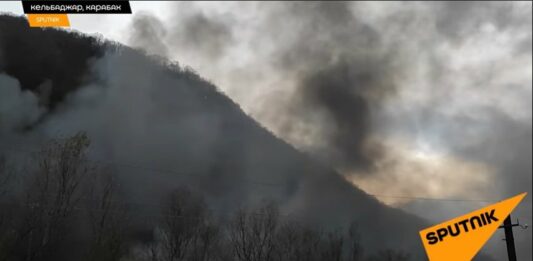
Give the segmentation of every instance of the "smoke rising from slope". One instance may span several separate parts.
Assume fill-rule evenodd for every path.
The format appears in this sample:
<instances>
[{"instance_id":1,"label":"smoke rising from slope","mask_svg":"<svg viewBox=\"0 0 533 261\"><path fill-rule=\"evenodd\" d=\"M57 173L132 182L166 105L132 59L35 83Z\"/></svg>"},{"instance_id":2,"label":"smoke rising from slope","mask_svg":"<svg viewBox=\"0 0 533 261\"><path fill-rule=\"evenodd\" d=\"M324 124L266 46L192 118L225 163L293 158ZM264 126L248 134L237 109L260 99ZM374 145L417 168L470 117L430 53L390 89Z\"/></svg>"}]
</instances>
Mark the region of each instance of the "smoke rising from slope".
<instances>
[{"instance_id":1,"label":"smoke rising from slope","mask_svg":"<svg viewBox=\"0 0 533 261\"><path fill-rule=\"evenodd\" d=\"M221 58L210 60L209 54L189 60L179 44L171 38L164 39L168 46L176 47L175 54L206 74L250 113L278 135L349 174L361 175L372 173L371 169L364 169L384 157L383 147L397 139L414 144L414 149L428 153L455 154L456 143L465 143L460 134L454 134L458 141L442 136L447 124L454 125L462 119L481 117L499 111L519 122L530 122L531 116L528 106L531 102L528 84L531 80L529 50L522 47L531 40L531 13L519 3L427 3L390 3L387 7L372 3L336 3L254 3L218 5L212 8L202 4L182 6L178 4L173 5L176 9L216 17L224 14L228 20L235 21L230 29L235 45L227 48L220 54ZM465 134L476 136L481 125L471 124ZM199 42L209 40L217 35L205 35ZM492 122L483 120L485 126L492 126ZM221 72L212 72L213 65ZM250 87L250 80L254 80L254 88ZM471 11L454 12L459 9Z\"/></svg>"},{"instance_id":2,"label":"smoke rising from slope","mask_svg":"<svg viewBox=\"0 0 533 261\"><path fill-rule=\"evenodd\" d=\"M133 22L133 27L137 29L135 30L130 37L130 41L134 43L133 47L142 47L148 54L152 54L159 55L165 58L168 54L168 50L166 45L162 42L162 38L163 38L167 35L167 31L161 22L155 17L151 13L141 12L135 15Z\"/></svg>"},{"instance_id":3,"label":"smoke rising from slope","mask_svg":"<svg viewBox=\"0 0 533 261\"><path fill-rule=\"evenodd\" d=\"M245 32L239 32L240 27L236 22L232 24L224 23L215 15L211 13L209 18L202 12L191 5L176 4L176 16L180 17L183 9L187 9L188 16L178 23L172 23L166 27L175 35L161 39L168 46L176 47L178 55L182 57L180 50L196 53L194 59L221 66L235 66L224 61L232 61L236 64L245 57L247 52L242 43L260 53L267 50L265 55L271 56L272 60L258 66L266 74L273 69L274 78L281 77L293 81L294 88L284 85L272 88L274 91L289 87L293 90L289 95L289 100L278 109L266 109L261 112L278 117L274 127L282 132L277 134L290 139L298 139L303 136L300 129L293 126L300 124L308 128L316 128L319 136L313 139L322 139L322 146L315 144L311 150L326 162L332 161L334 166L352 171L371 168L377 150L366 148L371 122L371 106L377 107L386 96L395 91L395 78L401 74L402 59L385 45L376 31L364 21L357 19L350 10L350 3L290 3L286 4L274 3L252 3L244 5L252 9L257 8L264 10L258 19L260 23L255 25L253 39L248 42L240 42L239 49L243 49L243 58L226 57L237 53L228 46L232 44L232 35L249 34ZM144 28L133 22L133 35L143 32ZM143 47L142 41L131 40L131 44ZM204 48L204 43L214 43L216 47ZM146 50L151 50L154 45L146 45ZM320 123L329 120L329 125ZM184 41L190 41L196 43L192 45ZM284 17L283 21L276 18ZM280 33L279 28L285 28Z\"/></svg>"},{"instance_id":4,"label":"smoke rising from slope","mask_svg":"<svg viewBox=\"0 0 533 261\"><path fill-rule=\"evenodd\" d=\"M5 74L0 74L0 86L3 86L0 90L0 133L9 133L23 130L26 126L30 125L38 119L42 113L44 111L38 107L38 98L32 93L28 91L23 91L21 90L17 80Z\"/></svg>"},{"instance_id":5,"label":"smoke rising from slope","mask_svg":"<svg viewBox=\"0 0 533 261\"><path fill-rule=\"evenodd\" d=\"M32 127L22 131L10 127L0 134L0 150L11 162L27 156L50 138L69 136L79 131L86 131L91 141L89 159L99 164L108 165L118 176L118 181L128 203L142 204L142 209L134 209L140 213L152 213L157 207L160 199L175 188L186 185L204 194L208 203L217 215L228 215L240 207L257 205L267 198L279 202L282 213L306 222L324 224L331 228L343 226L352 221L375 225L363 227L361 233L367 234L364 247L370 252L383 248L407 249L415 255L422 255L418 244L416 231L422 226L423 221L402 211L387 207L355 187L331 169L315 162L273 135L242 112L237 104L217 91L216 87L192 72L157 57L147 57L142 52L111 43L101 42L91 48L96 55L75 61L88 69L77 74L64 74L73 82L82 82L79 86L71 85L69 89L62 89L62 71L59 62L56 68L38 67L24 73L17 71L2 71L2 78L8 79L3 91L9 92L9 99L25 105L11 106L1 112L15 119L38 117L43 110L47 116L31 123ZM0 25L13 28L14 35L5 32L0 39L1 47L34 59L21 61L33 64L44 63L52 53L61 52L56 46L63 39L74 38L73 42L84 45L95 40L58 30L30 29L22 18L1 16ZM22 94L15 81L23 82L25 78L36 79L35 86L49 85L50 96L60 91L64 98L54 104L38 104L37 98L16 98ZM49 36L46 40L31 42L25 38L38 34L47 35L48 30L58 37ZM11 41L21 41L29 43L17 50ZM32 46L44 42L50 48L41 50ZM37 89L30 89L36 97L47 96ZM24 67L15 60L5 60L6 64ZM24 110L38 107L28 114Z\"/></svg>"},{"instance_id":6,"label":"smoke rising from slope","mask_svg":"<svg viewBox=\"0 0 533 261\"><path fill-rule=\"evenodd\" d=\"M197 69L216 83L246 111L277 135L334 167L368 191L387 191L383 194L457 198L502 198L526 191L531 192L531 74L531 3L478 3L474 2L410 3L292 3L230 3L213 7L201 3L187 6L187 12L205 14L209 17L224 16L234 22L228 27L233 39L215 58L188 45L181 46L172 38L165 38L166 45L176 47L170 54ZM433 219L440 220L450 212L472 210L476 205L457 206L442 204ZM430 203L412 202L404 207L417 213L426 214ZM517 211L518 216L530 220L531 200L526 200ZM531 241L531 233L526 231L518 240L524 245ZM202 55L191 58L186 55L190 48ZM164 20L165 24L183 24L178 20ZM531 251L525 251L524 258L531 259ZM186 9L179 4L174 4L175 10ZM211 34L197 41L210 40ZM429 180L440 181L427 185Z\"/></svg>"},{"instance_id":7,"label":"smoke rising from slope","mask_svg":"<svg viewBox=\"0 0 533 261\"><path fill-rule=\"evenodd\" d=\"M369 191L392 195L469 198L501 198L531 189L531 3L387 3L356 3L227 3L211 8L205 3L194 4L172 3L177 13L184 12L188 16L176 15L170 20L150 21L165 28L153 28L160 43L143 42L148 38L131 38L131 45L146 49L150 53L169 56L196 69L219 86L248 112L277 135L338 169ZM170 99L163 108L139 96L108 99L107 106L118 113L97 112L108 119L83 122L84 118L91 119L91 104L99 104L98 88L90 87L71 104L78 106L78 100L84 101L86 113L70 113L77 127L100 128L118 121L126 128L101 142L125 161L143 159L171 168L187 164L153 156L160 152L172 153L195 132L207 132L204 146L197 147L194 152L199 160L212 148L220 122L208 116L198 119L184 117L183 125L199 127L185 130L182 138L173 138L174 125L156 133L142 126L159 126L158 116L162 111L172 115L173 101L166 93L148 95L155 100ZM473 206L439 205L439 212L432 202L410 202L405 208L424 214L431 208L434 220L441 220L454 211L471 210ZM223 175L230 176L263 166L258 160L241 161L223 160L216 164L205 164L214 170L233 168ZM531 232L516 234L527 259L531 259ZM290 177L293 184L282 190L289 196L302 191L303 184ZM266 188L239 186L234 199ZM145 135L162 137L141 145L145 152L132 145ZM523 203L517 215L524 216L531 212L531 200ZM292 207L310 204L309 197L297 197ZM142 72L146 68L139 67L122 73L128 77ZM224 190L222 185L208 183L204 185L210 191ZM238 147L243 154L254 153L254 146ZM211 158L233 158L222 150ZM114 79L113 84L128 85L135 83ZM140 109L133 106L138 101L152 109ZM158 81L155 77L149 81L139 80L144 86ZM188 39L193 27L202 32ZM143 32L143 27L134 25L132 33ZM447 162L446 172L434 162ZM276 178L265 172L259 175L267 180ZM130 136L122 134L131 129L139 130ZM131 105L118 108L114 101ZM429 187L428 180L441 180ZM286 169L282 163L273 169ZM261 152L249 158L261 158ZM169 138L175 141L164 145ZM184 149L179 155L190 153ZM318 192L306 189L309 194Z\"/></svg>"},{"instance_id":8,"label":"smoke rising from slope","mask_svg":"<svg viewBox=\"0 0 533 261\"><path fill-rule=\"evenodd\" d=\"M375 147L369 149L368 140L370 136L372 120L371 114L372 106L378 106L387 94L395 91L394 75L400 72L392 64L401 60L384 47L379 34L370 26L352 14L349 3L314 3L312 4L291 4L285 9L276 9L275 16L289 17L289 21L299 22L303 27L296 28L299 36L285 45L280 44L281 49L277 55L278 60L273 63L280 63L280 67L284 74L294 79L295 87L291 97L289 117L280 127L288 133L280 133L284 137L298 137L300 130L293 132L290 126L296 121L316 129L318 142L316 148L311 148L314 154L344 171L369 170L380 153Z\"/></svg>"}]
</instances>

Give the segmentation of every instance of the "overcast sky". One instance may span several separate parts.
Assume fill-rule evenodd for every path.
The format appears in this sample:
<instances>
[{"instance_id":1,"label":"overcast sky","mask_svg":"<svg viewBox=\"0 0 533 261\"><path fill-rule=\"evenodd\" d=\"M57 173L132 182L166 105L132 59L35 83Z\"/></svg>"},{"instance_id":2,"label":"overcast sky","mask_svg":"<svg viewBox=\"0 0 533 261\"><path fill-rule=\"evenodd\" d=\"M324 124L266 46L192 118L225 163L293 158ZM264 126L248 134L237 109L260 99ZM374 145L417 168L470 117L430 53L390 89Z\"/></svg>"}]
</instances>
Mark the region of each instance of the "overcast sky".
<instances>
[{"instance_id":1,"label":"overcast sky","mask_svg":"<svg viewBox=\"0 0 533 261\"><path fill-rule=\"evenodd\" d=\"M500 3L433 3L361 2L328 8L293 4L216 2L187 3L131 1L133 15L69 15L72 29L105 37L190 66L236 101L249 114L277 135L296 147L332 164L350 180L370 193L413 197L501 199L526 191L531 193L532 17L532 2ZM370 119L364 131L354 127L338 105L346 100L337 98L332 102L319 96L321 85L316 86L317 92L302 91L302 85L339 84L335 76L346 67L370 78L354 82L373 86L368 90L356 87L348 93L357 101L362 97L369 103ZM439 202L390 198L380 198L386 203L406 209L436 222L484 206L483 202ZM531 224L531 196L518 208L516 216ZM0 10L19 14L23 11L19 1L1 1ZM353 146L366 148L356 152L344 148L354 131L366 141ZM371 168L354 168L349 161L353 155L362 161L372 157ZM525 245L531 245L531 231L516 231L518 240ZM501 235L493 237L494 252L502 253ZM377 157L366 146L379 149ZM350 75L347 83L354 84Z\"/></svg>"}]
</instances>

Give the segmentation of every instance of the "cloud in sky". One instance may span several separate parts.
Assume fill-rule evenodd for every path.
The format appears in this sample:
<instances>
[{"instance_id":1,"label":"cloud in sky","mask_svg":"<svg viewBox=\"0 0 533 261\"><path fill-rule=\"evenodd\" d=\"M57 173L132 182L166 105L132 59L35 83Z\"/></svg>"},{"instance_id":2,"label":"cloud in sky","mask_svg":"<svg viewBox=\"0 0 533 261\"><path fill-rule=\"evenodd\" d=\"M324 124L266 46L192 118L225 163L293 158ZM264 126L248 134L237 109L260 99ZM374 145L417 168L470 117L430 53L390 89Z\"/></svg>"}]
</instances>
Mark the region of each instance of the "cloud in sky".
<instances>
[{"instance_id":1,"label":"cloud in sky","mask_svg":"<svg viewBox=\"0 0 533 261\"><path fill-rule=\"evenodd\" d=\"M369 191L378 184L392 193L410 192L422 196L478 198L504 198L525 191L531 192L531 63L531 3L414 3L357 3L238 3L219 4L215 7L205 3L191 4L169 4L177 14L187 9L188 17L196 15L211 18L210 23L218 23L230 37L224 38L216 34L206 34L195 40L199 43L216 40L221 47L216 54L176 41L187 37L186 30L174 30L174 36L161 39L170 47L169 56L194 68L216 83L251 115L279 136L340 170L350 179ZM188 23L186 17L176 15L169 19L160 18L167 29ZM404 207L424 216L429 206L413 201ZM516 214L522 216L531 211L531 200L526 200ZM521 245L531 241L531 232L519 234ZM439 205L442 214L454 207L449 205Z\"/></svg>"},{"instance_id":2,"label":"cloud in sky","mask_svg":"<svg viewBox=\"0 0 533 261\"><path fill-rule=\"evenodd\" d=\"M342 171L348 178L367 190L391 188L386 192L439 197L502 198L526 191L531 193L532 51L532 7L530 2L436 2L432 3L404 2L308 3L176 3L168 2L154 3L132 2L134 15L100 16L106 23L95 23L92 17L72 16L73 28L86 32L100 32L105 36L188 65L216 84L248 113L283 139ZM432 208L435 221L458 207L448 204L428 204L424 202L392 202L422 216ZM531 260L531 230L516 234L519 245L529 250L523 258ZM519 217L531 212L531 196L516 210ZM465 211L474 208L476 204L464 206ZM495 247L502 242L491 242Z\"/></svg>"}]
</instances>

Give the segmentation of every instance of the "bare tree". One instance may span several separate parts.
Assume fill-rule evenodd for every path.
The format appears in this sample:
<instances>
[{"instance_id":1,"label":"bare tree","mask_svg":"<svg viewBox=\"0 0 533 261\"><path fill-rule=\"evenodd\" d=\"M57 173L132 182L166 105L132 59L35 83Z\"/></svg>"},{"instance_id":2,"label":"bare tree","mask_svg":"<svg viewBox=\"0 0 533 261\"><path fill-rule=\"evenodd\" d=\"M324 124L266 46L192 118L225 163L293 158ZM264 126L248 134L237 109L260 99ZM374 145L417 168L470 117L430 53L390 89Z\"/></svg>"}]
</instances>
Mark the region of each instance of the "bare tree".
<instances>
[{"instance_id":1,"label":"bare tree","mask_svg":"<svg viewBox=\"0 0 533 261\"><path fill-rule=\"evenodd\" d=\"M321 243L321 250L320 252L321 260L341 261L343 256L344 243L344 237L339 231L335 230L335 231L326 232L324 238Z\"/></svg>"},{"instance_id":2,"label":"bare tree","mask_svg":"<svg viewBox=\"0 0 533 261\"><path fill-rule=\"evenodd\" d=\"M8 170L6 160L4 156L0 155L0 199L2 199L7 193L9 189L10 182L12 181L13 175L12 171Z\"/></svg>"},{"instance_id":3,"label":"bare tree","mask_svg":"<svg viewBox=\"0 0 533 261\"><path fill-rule=\"evenodd\" d=\"M362 256L363 256L360 236L358 230L358 225L356 222L352 222L349 227L347 234L346 245L346 251L345 260L350 261L357 261L362 260Z\"/></svg>"},{"instance_id":4,"label":"bare tree","mask_svg":"<svg viewBox=\"0 0 533 261\"><path fill-rule=\"evenodd\" d=\"M276 233L279 225L279 212L277 207L272 202L258 209L249 211L245 210L240 210L236 215L230 225L229 232L229 240L233 250L234 258L238 260L257 261L271 260L274 258Z\"/></svg>"},{"instance_id":5,"label":"bare tree","mask_svg":"<svg viewBox=\"0 0 533 261\"><path fill-rule=\"evenodd\" d=\"M126 206L118 199L117 183L111 173L105 170L102 170L95 173L89 183L89 190L87 203L91 232L88 260L110 261L119 260L126 252L126 233L128 218Z\"/></svg>"},{"instance_id":6,"label":"bare tree","mask_svg":"<svg viewBox=\"0 0 533 261\"><path fill-rule=\"evenodd\" d=\"M276 251L276 260L283 261L308 261L319 260L319 248L321 241L321 232L317 230L313 229L309 226L293 220L287 220L280 228L276 238L277 238Z\"/></svg>"},{"instance_id":7,"label":"bare tree","mask_svg":"<svg viewBox=\"0 0 533 261\"><path fill-rule=\"evenodd\" d=\"M120 200L118 185L110 171L96 168L87 163L84 152L89 145L89 139L82 133L62 141L53 141L42 149L41 154L36 158L37 168L28 174L20 201L12 206L12 211L0 211L0 260L94 260L113 261L123 260L127 252L132 260L169 261L189 260L194 261L234 260L245 261L361 261L363 256L360 239L355 222L346 230L324 230L300 220L282 219L277 206L271 202L256 208L239 210L223 228L214 220L203 198L189 189L181 188L171 193L164 203L162 212L158 221L149 221L153 228L142 225L144 230L150 232L150 239L133 246L128 240L129 219L126 205ZM385 250L368 257L367 261L408 261L410 256L402 251ZM6 170L5 161L0 157L0 203L4 203L3 197L12 184L11 173ZM61 254L80 242L86 256L73 258L75 250ZM2 210L8 209L7 205L2 205Z\"/></svg>"},{"instance_id":8,"label":"bare tree","mask_svg":"<svg viewBox=\"0 0 533 261\"><path fill-rule=\"evenodd\" d=\"M186 260L206 261L215 259L213 252L217 245L219 232L217 226L211 222L209 212L203 198L193 193L188 189L183 188L175 191L171 194L165 206L162 225L159 230L161 238L161 249L162 259L167 261Z\"/></svg>"},{"instance_id":9,"label":"bare tree","mask_svg":"<svg viewBox=\"0 0 533 261\"><path fill-rule=\"evenodd\" d=\"M217 260L222 259L223 255L223 251L220 247L221 243L220 241L221 233L219 226L214 222L207 219L207 223L204 224L198 228L198 233L191 249L191 254L188 260L195 261L206 261Z\"/></svg>"},{"instance_id":10,"label":"bare tree","mask_svg":"<svg viewBox=\"0 0 533 261\"><path fill-rule=\"evenodd\" d=\"M26 260L46 259L58 253L60 243L65 239L69 232L68 225L73 219L73 214L76 209L81 195L80 188L83 179L91 170L85 159L85 150L89 145L89 140L85 134L80 133L62 142L55 140L42 149L37 159L38 169L29 177L25 197L25 204L26 210L23 216L23 222L18 235L18 243L25 245L23 252Z\"/></svg>"},{"instance_id":11,"label":"bare tree","mask_svg":"<svg viewBox=\"0 0 533 261\"><path fill-rule=\"evenodd\" d=\"M8 260L14 234L14 232L12 228L13 210L16 207L12 204L9 204L7 200L7 193L10 187L12 181L13 176L11 171L7 167L6 161L4 157L0 155L0 261Z\"/></svg>"}]
</instances>

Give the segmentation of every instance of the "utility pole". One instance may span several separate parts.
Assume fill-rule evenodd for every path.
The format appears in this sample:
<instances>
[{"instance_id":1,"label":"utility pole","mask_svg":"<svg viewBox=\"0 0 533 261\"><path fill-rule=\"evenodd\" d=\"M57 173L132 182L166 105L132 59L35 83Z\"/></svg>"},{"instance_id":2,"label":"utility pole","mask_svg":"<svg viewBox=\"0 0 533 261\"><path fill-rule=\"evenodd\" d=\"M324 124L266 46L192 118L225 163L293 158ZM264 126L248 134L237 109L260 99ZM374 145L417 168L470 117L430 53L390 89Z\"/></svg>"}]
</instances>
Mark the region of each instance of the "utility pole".
<instances>
[{"instance_id":1,"label":"utility pole","mask_svg":"<svg viewBox=\"0 0 533 261\"><path fill-rule=\"evenodd\" d=\"M511 217L510 213L504 221L504 225L499 228L504 228L506 245L507 245L508 260L511 261L517 261L516 254L515 246L514 243L513 226L518 226L518 224L512 224Z\"/></svg>"},{"instance_id":2,"label":"utility pole","mask_svg":"<svg viewBox=\"0 0 533 261\"><path fill-rule=\"evenodd\" d=\"M500 228L504 228L506 245L507 246L508 260L511 261L517 261L515 246L514 242L513 227L519 226L524 229L527 229L527 224L523 226L518 222L516 224L512 224L511 217L510 213L504 221L503 226L498 227Z\"/></svg>"}]
</instances>

